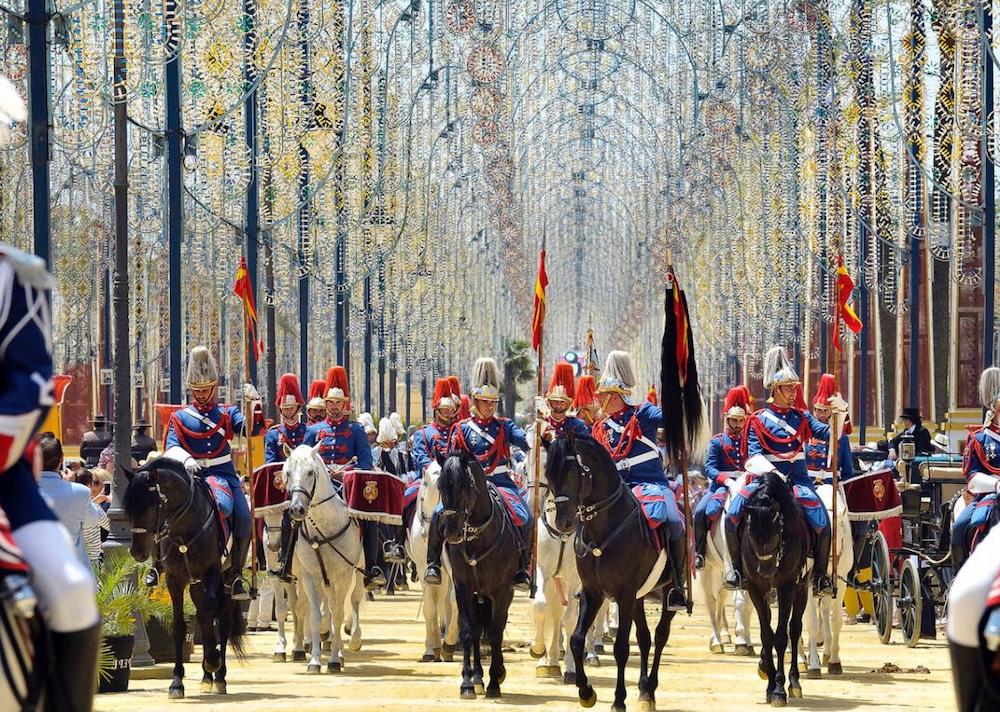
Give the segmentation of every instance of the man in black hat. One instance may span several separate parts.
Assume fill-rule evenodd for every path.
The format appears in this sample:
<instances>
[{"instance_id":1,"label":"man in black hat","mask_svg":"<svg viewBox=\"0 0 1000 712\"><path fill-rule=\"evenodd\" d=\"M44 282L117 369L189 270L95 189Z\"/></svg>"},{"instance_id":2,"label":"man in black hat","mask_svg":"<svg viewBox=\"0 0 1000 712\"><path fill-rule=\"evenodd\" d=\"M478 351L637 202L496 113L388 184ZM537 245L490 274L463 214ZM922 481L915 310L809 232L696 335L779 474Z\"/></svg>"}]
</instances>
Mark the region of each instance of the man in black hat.
<instances>
[{"instance_id":1,"label":"man in black hat","mask_svg":"<svg viewBox=\"0 0 1000 712\"><path fill-rule=\"evenodd\" d=\"M145 417L141 417L133 426L134 432L132 440L131 449L132 458L138 463L142 463L147 458L150 453L158 448L157 442L148 434L147 429L151 426Z\"/></svg>"},{"instance_id":2,"label":"man in black hat","mask_svg":"<svg viewBox=\"0 0 1000 712\"><path fill-rule=\"evenodd\" d=\"M80 448L80 454L88 467L97 467L102 452L111 442L112 436L108 429L108 422L103 414L98 414L93 417L93 429L83 435Z\"/></svg>"},{"instance_id":3,"label":"man in black hat","mask_svg":"<svg viewBox=\"0 0 1000 712\"><path fill-rule=\"evenodd\" d=\"M914 407L904 408L900 418L904 429L889 442L890 458L894 460L898 458L899 448L901 442L905 436L911 436L915 445L915 455L932 455L934 450L930 433L922 424L922 419L918 408Z\"/></svg>"}]
</instances>

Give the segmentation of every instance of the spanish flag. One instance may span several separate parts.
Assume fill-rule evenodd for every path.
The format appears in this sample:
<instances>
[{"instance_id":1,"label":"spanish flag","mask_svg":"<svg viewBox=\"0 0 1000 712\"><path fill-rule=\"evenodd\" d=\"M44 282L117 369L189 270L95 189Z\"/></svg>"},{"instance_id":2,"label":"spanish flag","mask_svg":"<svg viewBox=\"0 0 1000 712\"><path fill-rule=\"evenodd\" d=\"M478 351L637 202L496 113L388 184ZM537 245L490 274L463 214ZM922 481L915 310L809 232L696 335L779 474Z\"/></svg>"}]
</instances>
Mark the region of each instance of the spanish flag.
<instances>
[{"instance_id":1,"label":"spanish flag","mask_svg":"<svg viewBox=\"0 0 1000 712\"><path fill-rule=\"evenodd\" d=\"M255 306L253 289L250 279L245 257L241 257L233 290L234 294L240 298L243 304L245 323L248 341L248 353L250 343L253 347L252 351L255 363L259 360L264 350L264 340L258 337L258 317Z\"/></svg>"},{"instance_id":2,"label":"spanish flag","mask_svg":"<svg viewBox=\"0 0 1000 712\"><path fill-rule=\"evenodd\" d=\"M540 253L538 273L534 291L534 305L532 323L532 348L537 352L541 346L542 340L543 324L546 311L546 289L549 283L545 267L546 250L543 248Z\"/></svg>"},{"instance_id":3,"label":"spanish flag","mask_svg":"<svg viewBox=\"0 0 1000 712\"><path fill-rule=\"evenodd\" d=\"M837 298L835 304L836 313L833 327L834 331L834 344L837 351L842 351L839 326L842 320L847 328L856 334L862 330L863 324L848 302L854 289L855 285L844 264L842 256L837 256L836 285Z\"/></svg>"}]
</instances>

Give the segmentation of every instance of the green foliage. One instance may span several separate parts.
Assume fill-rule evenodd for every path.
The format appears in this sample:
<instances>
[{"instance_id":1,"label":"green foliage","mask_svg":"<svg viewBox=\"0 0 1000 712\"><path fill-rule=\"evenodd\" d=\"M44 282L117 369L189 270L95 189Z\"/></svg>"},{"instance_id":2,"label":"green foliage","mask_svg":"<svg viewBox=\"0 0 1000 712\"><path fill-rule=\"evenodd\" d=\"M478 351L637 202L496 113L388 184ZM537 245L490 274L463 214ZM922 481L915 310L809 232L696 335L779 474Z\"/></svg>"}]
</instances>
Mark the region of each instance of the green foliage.
<instances>
[{"instance_id":1,"label":"green foliage","mask_svg":"<svg viewBox=\"0 0 1000 712\"><path fill-rule=\"evenodd\" d=\"M529 350L530 346L527 341L519 339L507 339L504 345L503 370L512 374L516 383L521 384L529 382L534 378L536 373Z\"/></svg>"},{"instance_id":2,"label":"green foliage","mask_svg":"<svg viewBox=\"0 0 1000 712\"><path fill-rule=\"evenodd\" d=\"M110 680L113 669L116 662L115 657L105 637L102 637L99 649L97 673L98 675L98 683Z\"/></svg>"},{"instance_id":3,"label":"green foliage","mask_svg":"<svg viewBox=\"0 0 1000 712\"><path fill-rule=\"evenodd\" d=\"M150 596L148 590L140 583L148 571L149 565L135 562L125 547L112 547L105 551L102 560L96 569L98 588L96 602L101 616L104 636L132 635L136 616L146 620L152 615L162 617L171 613L169 601L165 603Z\"/></svg>"}]
</instances>

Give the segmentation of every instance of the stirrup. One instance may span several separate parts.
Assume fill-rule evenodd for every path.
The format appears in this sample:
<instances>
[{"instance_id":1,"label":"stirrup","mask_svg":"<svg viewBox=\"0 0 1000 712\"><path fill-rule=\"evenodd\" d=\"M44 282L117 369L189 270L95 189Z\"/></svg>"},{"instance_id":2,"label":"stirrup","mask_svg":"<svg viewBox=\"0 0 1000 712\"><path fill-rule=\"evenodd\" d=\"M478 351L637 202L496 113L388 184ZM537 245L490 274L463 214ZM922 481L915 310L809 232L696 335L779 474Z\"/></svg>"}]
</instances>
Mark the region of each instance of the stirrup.
<instances>
[{"instance_id":1,"label":"stirrup","mask_svg":"<svg viewBox=\"0 0 1000 712\"><path fill-rule=\"evenodd\" d=\"M250 595L242 576L238 576L229 584L224 587L226 591L230 596L231 600L238 601L250 600Z\"/></svg>"},{"instance_id":2,"label":"stirrup","mask_svg":"<svg viewBox=\"0 0 1000 712\"><path fill-rule=\"evenodd\" d=\"M377 588L381 588L387 586L387 581L384 573L381 568L377 566L373 566L369 571L365 578L365 586L367 591L371 591Z\"/></svg>"},{"instance_id":3,"label":"stirrup","mask_svg":"<svg viewBox=\"0 0 1000 712\"><path fill-rule=\"evenodd\" d=\"M727 574L723 582L723 589L731 591L738 591L743 589L742 580L742 575L736 569L732 569Z\"/></svg>"},{"instance_id":4,"label":"stirrup","mask_svg":"<svg viewBox=\"0 0 1000 712\"><path fill-rule=\"evenodd\" d=\"M442 577L440 567L438 564L428 564L425 570L423 578L423 582L430 585L440 585L442 582Z\"/></svg>"},{"instance_id":5,"label":"stirrup","mask_svg":"<svg viewBox=\"0 0 1000 712\"><path fill-rule=\"evenodd\" d=\"M155 588L159 583L159 572L154 565L146 575L144 579L145 585L150 588Z\"/></svg>"},{"instance_id":6,"label":"stirrup","mask_svg":"<svg viewBox=\"0 0 1000 712\"><path fill-rule=\"evenodd\" d=\"M515 573L513 586L516 591L529 592L531 587L531 578L526 570L520 570Z\"/></svg>"},{"instance_id":7,"label":"stirrup","mask_svg":"<svg viewBox=\"0 0 1000 712\"><path fill-rule=\"evenodd\" d=\"M833 596L833 585L829 576L822 575L814 579L813 586L813 592L816 597L821 598L828 598Z\"/></svg>"},{"instance_id":8,"label":"stirrup","mask_svg":"<svg viewBox=\"0 0 1000 712\"><path fill-rule=\"evenodd\" d=\"M695 570L700 570L704 568L705 564L705 556L702 554L696 554L694 564Z\"/></svg>"},{"instance_id":9,"label":"stirrup","mask_svg":"<svg viewBox=\"0 0 1000 712\"><path fill-rule=\"evenodd\" d=\"M665 604L668 611L683 611L687 610L688 602L683 589L679 587L672 587L667 594Z\"/></svg>"},{"instance_id":10,"label":"stirrup","mask_svg":"<svg viewBox=\"0 0 1000 712\"><path fill-rule=\"evenodd\" d=\"M401 564L405 562L405 553L402 547L398 544L394 542L387 542L383 548L383 555L386 562L390 564Z\"/></svg>"}]
</instances>

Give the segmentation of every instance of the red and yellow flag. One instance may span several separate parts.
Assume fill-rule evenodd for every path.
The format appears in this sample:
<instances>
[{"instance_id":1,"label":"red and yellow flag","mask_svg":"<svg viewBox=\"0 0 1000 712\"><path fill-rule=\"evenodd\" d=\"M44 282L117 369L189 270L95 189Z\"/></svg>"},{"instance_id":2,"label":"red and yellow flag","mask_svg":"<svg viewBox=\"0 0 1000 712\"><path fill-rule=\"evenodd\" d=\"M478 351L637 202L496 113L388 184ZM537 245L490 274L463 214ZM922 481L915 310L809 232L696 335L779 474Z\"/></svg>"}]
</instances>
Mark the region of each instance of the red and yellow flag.
<instances>
[{"instance_id":1,"label":"red and yellow flag","mask_svg":"<svg viewBox=\"0 0 1000 712\"><path fill-rule=\"evenodd\" d=\"M687 312L677 278L671 269L670 278L672 286L673 309L676 338L676 348L675 352L679 377L679 382L682 389L686 385L689 354L688 332L689 328Z\"/></svg>"},{"instance_id":2,"label":"red and yellow flag","mask_svg":"<svg viewBox=\"0 0 1000 712\"><path fill-rule=\"evenodd\" d=\"M834 344L837 351L842 351L839 326L842 321L849 330L856 334L862 330L863 324L848 302L854 289L855 285L844 264L842 256L838 256L836 274L836 292L834 330Z\"/></svg>"},{"instance_id":3,"label":"red and yellow flag","mask_svg":"<svg viewBox=\"0 0 1000 712\"><path fill-rule=\"evenodd\" d=\"M248 336L248 344L252 344L252 351L255 363L259 360L264 350L263 338L258 336L258 317L254 300L254 295L245 258L241 257L233 290L234 294L240 298L243 304L245 323Z\"/></svg>"},{"instance_id":4,"label":"red and yellow flag","mask_svg":"<svg viewBox=\"0 0 1000 712\"><path fill-rule=\"evenodd\" d=\"M549 283L545 267L545 259L546 251L543 247L540 253L538 273L534 291L534 305L532 323L532 347L537 352L541 346L543 325L546 311L546 289Z\"/></svg>"}]
</instances>

